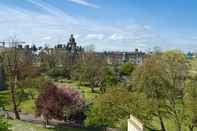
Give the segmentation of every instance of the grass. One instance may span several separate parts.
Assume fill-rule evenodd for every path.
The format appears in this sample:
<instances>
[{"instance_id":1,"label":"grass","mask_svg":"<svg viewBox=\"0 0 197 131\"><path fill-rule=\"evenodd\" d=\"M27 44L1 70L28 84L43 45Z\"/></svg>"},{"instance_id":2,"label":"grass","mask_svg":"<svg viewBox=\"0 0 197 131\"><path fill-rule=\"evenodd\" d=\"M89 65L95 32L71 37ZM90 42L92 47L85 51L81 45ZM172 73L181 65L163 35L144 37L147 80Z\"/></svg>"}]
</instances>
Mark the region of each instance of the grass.
<instances>
[{"instance_id":1,"label":"grass","mask_svg":"<svg viewBox=\"0 0 197 131\"><path fill-rule=\"evenodd\" d=\"M24 113L29 113L34 114L35 112L35 100L34 99L31 99L27 100L21 103L20 107L19 107L22 111Z\"/></svg>"},{"instance_id":2,"label":"grass","mask_svg":"<svg viewBox=\"0 0 197 131\"><path fill-rule=\"evenodd\" d=\"M11 101L10 92L9 90L4 90L6 91L0 91L0 107L4 107L6 110L10 110L14 109L12 107ZM32 99L28 97L26 100L22 101L19 107L23 113L29 113L34 114L35 108L34 99Z\"/></svg>"},{"instance_id":3,"label":"grass","mask_svg":"<svg viewBox=\"0 0 197 131\"><path fill-rule=\"evenodd\" d=\"M84 96L86 102L88 103L92 103L97 96L99 96L100 92L98 89L95 89L95 93L93 93L90 87L86 86L81 86L79 82L78 81L74 81L62 79L57 82L54 82L59 86L66 86L66 85L75 89L81 92Z\"/></svg>"},{"instance_id":4,"label":"grass","mask_svg":"<svg viewBox=\"0 0 197 131\"><path fill-rule=\"evenodd\" d=\"M44 129L41 125L37 124L33 124L25 122L17 121L13 120L9 120L9 122L12 126L13 127L13 131L94 131L99 131L101 130L91 129L74 129L70 128L56 127L53 129ZM59 80L54 83L59 86L68 86L73 88L79 91L83 94L85 99L87 103L92 103L97 96L99 96L100 93L98 89L97 88L96 93L92 93L91 89L89 87L85 86L81 86L78 81L74 81L62 79ZM24 100L19 107L23 113L27 113L34 114L35 108L35 100L28 97L28 99ZM10 92L7 90L3 91L0 91L0 107L4 106L7 110L11 110L12 109L10 97ZM167 118L164 122L167 130L170 131L175 131L175 127L173 121L171 120L167 120ZM155 119L153 122L154 128L155 126L158 130L160 127L160 125L159 120ZM30 92L34 94L35 97L36 95L37 97L38 93L35 88L34 90L26 90L26 92ZM183 131L187 130L189 130L185 127ZM194 131L197 131L197 128L195 128Z\"/></svg>"},{"instance_id":5,"label":"grass","mask_svg":"<svg viewBox=\"0 0 197 131\"><path fill-rule=\"evenodd\" d=\"M43 126L39 124L34 124L20 121L14 120L9 120L8 122L11 126L12 127L12 131L102 131L101 129L89 128L67 128L58 126L53 128L47 129L43 128Z\"/></svg>"},{"instance_id":6,"label":"grass","mask_svg":"<svg viewBox=\"0 0 197 131\"><path fill-rule=\"evenodd\" d=\"M84 96L85 100L87 103L88 104L93 102L96 97L100 94L98 90L96 88L96 93L92 93L91 89L89 87L85 86L80 86L79 83L80 82L67 80L63 79L61 79L57 82L54 83L59 86L64 86L66 85L75 89L81 92ZM34 114L35 110L35 99L32 99L30 96L21 102L21 103L19 107L23 113L27 113ZM6 91L0 91L0 107L5 107L6 110L12 110L12 106L11 102L10 91L8 90L4 90ZM38 93L36 89L30 89L32 90L26 89L25 88L25 92L31 92L35 97L39 94Z\"/></svg>"},{"instance_id":7,"label":"grass","mask_svg":"<svg viewBox=\"0 0 197 131\"><path fill-rule=\"evenodd\" d=\"M8 107L10 104L10 93L7 89L6 91L0 91L0 107Z\"/></svg>"},{"instance_id":8,"label":"grass","mask_svg":"<svg viewBox=\"0 0 197 131\"><path fill-rule=\"evenodd\" d=\"M176 131L176 128L173 120L167 119L165 119L164 122L165 126L167 131ZM159 120L155 119L152 124L153 124L153 125L156 129L160 129L160 125ZM187 127L183 127L183 131L188 131L189 129ZM197 128L194 128L193 131L197 131Z\"/></svg>"}]
</instances>

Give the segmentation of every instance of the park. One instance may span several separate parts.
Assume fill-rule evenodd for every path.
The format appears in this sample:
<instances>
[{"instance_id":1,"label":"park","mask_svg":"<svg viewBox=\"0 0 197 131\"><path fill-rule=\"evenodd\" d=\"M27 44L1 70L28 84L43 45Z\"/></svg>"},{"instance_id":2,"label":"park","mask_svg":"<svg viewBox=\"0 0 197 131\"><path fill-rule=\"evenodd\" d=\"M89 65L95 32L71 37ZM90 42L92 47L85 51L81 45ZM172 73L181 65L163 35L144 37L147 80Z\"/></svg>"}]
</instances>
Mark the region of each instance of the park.
<instances>
[{"instance_id":1,"label":"park","mask_svg":"<svg viewBox=\"0 0 197 131\"><path fill-rule=\"evenodd\" d=\"M196 124L196 98L197 94L196 85L196 66L197 60L194 55L186 54L178 50L174 50L163 52L156 51L149 53L142 53L137 50L125 56L125 53L106 53L96 52L91 48L86 49L77 46L77 42L72 34L66 45L57 45L53 48L45 47L45 48L27 45L23 47L19 42L12 40L9 47L1 47L1 70L0 74L1 88L0 94L1 118L2 124L9 129L16 131L24 129L61 131L65 130L78 131L83 131L96 130L101 131L109 129L118 130L127 130L127 121L132 114L143 123L143 128L147 130L176 131L180 131L189 129L190 131L195 130ZM119 57L114 57L118 54Z\"/></svg>"},{"instance_id":2,"label":"park","mask_svg":"<svg viewBox=\"0 0 197 131\"><path fill-rule=\"evenodd\" d=\"M197 30L196 26L197 20L197 2L194 0L0 0L0 112L0 131L197 131Z\"/></svg>"}]
</instances>

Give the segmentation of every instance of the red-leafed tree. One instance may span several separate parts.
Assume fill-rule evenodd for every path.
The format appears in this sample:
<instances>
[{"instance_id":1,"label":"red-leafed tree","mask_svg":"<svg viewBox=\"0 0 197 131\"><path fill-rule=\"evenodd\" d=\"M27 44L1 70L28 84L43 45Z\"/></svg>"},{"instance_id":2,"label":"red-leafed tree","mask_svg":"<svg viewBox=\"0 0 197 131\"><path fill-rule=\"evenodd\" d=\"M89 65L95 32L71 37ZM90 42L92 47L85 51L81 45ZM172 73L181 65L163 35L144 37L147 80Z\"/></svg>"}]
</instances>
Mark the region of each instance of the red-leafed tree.
<instances>
[{"instance_id":1,"label":"red-leafed tree","mask_svg":"<svg viewBox=\"0 0 197 131\"><path fill-rule=\"evenodd\" d=\"M44 87L37 99L36 104L36 115L38 116L42 116L44 120L45 124L45 127L48 123L48 120L53 119L64 120L66 116L67 118L69 113L70 116L71 115L77 114L81 112L83 112L85 105L84 99L83 98L79 92L69 87L65 87L59 88L54 85L55 84L50 83L46 83L44 86Z\"/></svg>"}]
</instances>

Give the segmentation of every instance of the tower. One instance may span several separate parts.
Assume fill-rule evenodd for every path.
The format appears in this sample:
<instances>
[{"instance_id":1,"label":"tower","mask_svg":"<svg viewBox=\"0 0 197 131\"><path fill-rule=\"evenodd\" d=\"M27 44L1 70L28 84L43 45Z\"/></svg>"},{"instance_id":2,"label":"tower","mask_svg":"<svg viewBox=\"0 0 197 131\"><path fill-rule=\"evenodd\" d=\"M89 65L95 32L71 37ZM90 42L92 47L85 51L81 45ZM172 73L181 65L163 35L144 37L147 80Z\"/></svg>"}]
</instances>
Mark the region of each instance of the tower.
<instances>
[{"instance_id":1,"label":"tower","mask_svg":"<svg viewBox=\"0 0 197 131\"><path fill-rule=\"evenodd\" d=\"M77 42L76 44L75 39L72 33L67 44L67 47L66 47L69 52L73 54L75 54L77 51Z\"/></svg>"},{"instance_id":2,"label":"tower","mask_svg":"<svg viewBox=\"0 0 197 131\"><path fill-rule=\"evenodd\" d=\"M66 48L68 55L69 59L68 57L70 65L74 65L73 64L76 58L77 54L77 44L73 35L72 33L67 44Z\"/></svg>"}]
</instances>

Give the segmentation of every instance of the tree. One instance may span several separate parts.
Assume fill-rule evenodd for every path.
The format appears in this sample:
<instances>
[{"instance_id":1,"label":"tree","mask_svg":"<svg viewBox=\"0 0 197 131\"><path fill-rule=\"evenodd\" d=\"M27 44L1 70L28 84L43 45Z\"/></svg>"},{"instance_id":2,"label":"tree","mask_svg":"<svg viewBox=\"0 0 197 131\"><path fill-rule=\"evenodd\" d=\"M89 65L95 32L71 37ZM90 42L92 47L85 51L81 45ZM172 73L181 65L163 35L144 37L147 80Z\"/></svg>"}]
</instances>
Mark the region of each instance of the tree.
<instances>
[{"instance_id":1,"label":"tree","mask_svg":"<svg viewBox=\"0 0 197 131\"><path fill-rule=\"evenodd\" d=\"M126 125L126 121L132 113L134 115L144 122L147 127L151 127L150 122L152 118L151 114L151 106L150 104L142 93L136 93L130 92L125 88L112 88L105 93L96 98L96 99L92 106L91 106L89 111L87 111L86 116L87 114L87 118L84 123L88 126L93 126L114 127L119 127L120 122L124 121L124 125ZM124 128L122 127L120 127L120 128Z\"/></svg>"},{"instance_id":2,"label":"tree","mask_svg":"<svg viewBox=\"0 0 197 131\"><path fill-rule=\"evenodd\" d=\"M189 130L189 131L193 131L194 128L197 127L197 100L196 102L197 98L197 81L195 80L188 80L187 82L187 86L185 90L184 91L184 111L185 119L185 123Z\"/></svg>"},{"instance_id":3,"label":"tree","mask_svg":"<svg viewBox=\"0 0 197 131\"><path fill-rule=\"evenodd\" d=\"M130 76L134 69L135 69L135 65L131 63L123 63L125 64L121 64L120 67L120 75L123 76Z\"/></svg>"},{"instance_id":4,"label":"tree","mask_svg":"<svg viewBox=\"0 0 197 131\"><path fill-rule=\"evenodd\" d=\"M108 67L110 66L107 66L104 71L104 77L103 75L105 86L107 87L111 87L115 86L118 82L118 74L115 70L116 67L112 66Z\"/></svg>"},{"instance_id":5,"label":"tree","mask_svg":"<svg viewBox=\"0 0 197 131\"><path fill-rule=\"evenodd\" d=\"M164 71L161 59L162 56L160 55L154 55L147 58L142 65L141 65L136 69L131 77L132 77L132 89L129 90L136 90L136 89L144 92L147 98L152 102L154 109L154 115L159 119L161 131L165 131L166 130L164 122L164 118L167 117L168 112L167 99L167 95L166 93L167 89L165 85L165 81L163 81L163 77Z\"/></svg>"},{"instance_id":6,"label":"tree","mask_svg":"<svg viewBox=\"0 0 197 131\"><path fill-rule=\"evenodd\" d=\"M19 104L17 104L16 95L16 90L18 85L18 81L20 72L20 69L21 65L20 65L22 61L19 53L19 49L17 47L17 42L14 38L11 43L10 48L9 47L6 51L5 49L4 59L4 63L7 70L8 75L9 79L9 84L11 96L13 108L13 110L15 114L16 119L20 119L19 111L18 108Z\"/></svg>"},{"instance_id":7,"label":"tree","mask_svg":"<svg viewBox=\"0 0 197 131\"><path fill-rule=\"evenodd\" d=\"M83 111L84 107L85 107L85 103L82 96L81 96L79 92L67 87L58 88L54 85L51 83L46 83L43 89L37 99L35 103L36 105L36 112L37 116L41 116L44 118L45 128L47 123L48 125L48 120L52 119L52 118L60 120L64 120L66 116L66 115L75 114L79 112Z\"/></svg>"},{"instance_id":8,"label":"tree","mask_svg":"<svg viewBox=\"0 0 197 131\"><path fill-rule=\"evenodd\" d=\"M185 54L179 51L167 51L169 52L165 52L162 57L162 65L164 65L163 69L165 72L163 77L166 85L167 90L168 88L167 96L169 104L168 103L169 110L174 121L176 128L177 131L182 131L183 126L184 110L183 108L180 108L180 105L183 106L183 94L185 86L185 81L188 76L188 62L187 62ZM178 106L178 103L182 103L180 104Z\"/></svg>"},{"instance_id":9,"label":"tree","mask_svg":"<svg viewBox=\"0 0 197 131\"><path fill-rule=\"evenodd\" d=\"M3 120L1 116L0 119L0 131L10 131L9 128L9 123L8 125L7 121Z\"/></svg>"},{"instance_id":10,"label":"tree","mask_svg":"<svg viewBox=\"0 0 197 131\"><path fill-rule=\"evenodd\" d=\"M94 53L91 52L89 53L90 52L86 53L85 52L83 60L79 61L80 63L81 64L77 64L75 68L76 70L72 73L77 77L75 78L79 78L79 81L86 83L88 83L93 93L94 91L95 93L95 88L99 87L101 91L101 92L105 92L105 82L104 77L105 79L106 62L102 57L98 56Z\"/></svg>"},{"instance_id":11,"label":"tree","mask_svg":"<svg viewBox=\"0 0 197 131\"><path fill-rule=\"evenodd\" d=\"M42 87L47 81L44 77L40 76L36 77L27 77L19 82L19 87L23 89L27 89L24 91L28 93L29 94L25 94L31 97L31 99L35 99L37 95L37 91L38 92L42 90Z\"/></svg>"},{"instance_id":12,"label":"tree","mask_svg":"<svg viewBox=\"0 0 197 131\"><path fill-rule=\"evenodd\" d=\"M166 130L164 124L163 119L170 116L174 121L176 128L177 131L181 131L183 126L184 110L182 107L183 105L183 90L185 87L185 80L187 77L188 68L186 58L184 54L178 51L171 51L163 53L158 53L154 55L148 57L145 61L143 65L139 66L133 75L133 80L131 88L134 88L131 90L135 90L136 87L141 90L146 94L147 98L152 100L153 104L155 104L156 105L155 114L159 119L160 120L161 130Z\"/></svg>"},{"instance_id":13,"label":"tree","mask_svg":"<svg viewBox=\"0 0 197 131\"><path fill-rule=\"evenodd\" d=\"M4 48L2 53L3 55L3 65L5 68L5 70L9 83L10 94L12 102L13 107L13 111L15 114L16 119L20 119L19 109L18 108L23 99L24 98L20 96L24 96L24 91L22 86L20 86L20 81L28 77L34 77L38 75L39 73L40 72L34 69L38 69L34 66L33 65L33 57L32 52L28 44L25 48L21 48L18 44L21 43L17 41L15 37L14 39L11 39L10 43L9 48Z\"/></svg>"},{"instance_id":14,"label":"tree","mask_svg":"<svg viewBox=\"0 0 197 131\"><path fill-rule=\"evenodd\" d=\"M3 64L0 64L0 90L4 90L6 87L6 77L4 68Z\"/></svg>"}]
</instances>

